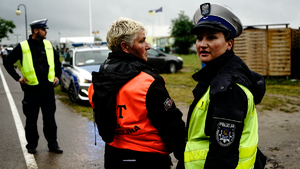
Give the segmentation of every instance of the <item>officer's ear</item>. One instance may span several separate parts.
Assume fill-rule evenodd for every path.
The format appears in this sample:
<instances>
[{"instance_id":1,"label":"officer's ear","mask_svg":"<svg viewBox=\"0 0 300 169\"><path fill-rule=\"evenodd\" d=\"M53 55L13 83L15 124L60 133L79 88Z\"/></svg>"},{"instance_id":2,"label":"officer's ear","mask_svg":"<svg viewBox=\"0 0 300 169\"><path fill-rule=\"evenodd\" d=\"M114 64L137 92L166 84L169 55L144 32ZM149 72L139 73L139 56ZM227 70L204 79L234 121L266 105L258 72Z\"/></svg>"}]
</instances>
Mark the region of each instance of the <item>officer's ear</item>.
<instances>
[{"instance_id":1,"label":"officer's ear","mask_svg":"<svg viewBox=\"0 0 300 169\"><path fill-rule=\"evenodd\" d=\"M34 34L37 34L38 33L38 29L36 28L34 28L33 31Z\"/></svg>"}]
</instances>

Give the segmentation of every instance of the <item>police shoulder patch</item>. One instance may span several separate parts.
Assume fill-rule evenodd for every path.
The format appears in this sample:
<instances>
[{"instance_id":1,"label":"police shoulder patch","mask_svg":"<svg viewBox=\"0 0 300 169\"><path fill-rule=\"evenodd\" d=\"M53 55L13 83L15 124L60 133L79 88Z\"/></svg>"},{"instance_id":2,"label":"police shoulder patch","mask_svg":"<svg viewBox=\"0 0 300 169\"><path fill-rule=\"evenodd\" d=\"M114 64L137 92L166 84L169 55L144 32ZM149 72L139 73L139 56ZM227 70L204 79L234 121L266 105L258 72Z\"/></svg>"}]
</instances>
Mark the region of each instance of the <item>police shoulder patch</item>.
<instances>
[{"instance_id":1,"label":"police shoulder patch","mask_svg":"<svg viewBox=\"0 0 300 169\"><path fill-rule=\"evenodd\" d=\"M173 104L173 100L171 98L167 98L164 102L164 107L166 111L171 108Z\"/></svg>"},{"instance_id":2,"label":"police shoulder patch","mask_svg":"<svg viewBox=\"0 0 300 169\"><path fill-rule=\"evenodd\" d=\"M231 123L228 123L220 122L217 124L216 139L219 145L221 145L223 147L227 147L232 144L235 138L235 124Z\"/></svg>"}]
</instances>

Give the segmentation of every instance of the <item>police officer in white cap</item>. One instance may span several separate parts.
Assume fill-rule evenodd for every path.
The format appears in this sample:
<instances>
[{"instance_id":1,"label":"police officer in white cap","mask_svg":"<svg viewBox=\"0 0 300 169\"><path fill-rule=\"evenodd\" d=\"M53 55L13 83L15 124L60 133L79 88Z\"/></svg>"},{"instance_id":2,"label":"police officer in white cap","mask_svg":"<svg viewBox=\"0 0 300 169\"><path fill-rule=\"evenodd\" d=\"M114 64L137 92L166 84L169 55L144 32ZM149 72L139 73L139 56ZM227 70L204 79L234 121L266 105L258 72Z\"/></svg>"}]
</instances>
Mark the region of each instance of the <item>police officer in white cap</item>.
<instances>
[{"instance_id":1,"label":"police officer in white cap","mask_svg":"<svg viewBox=\"0 0 300 169\"><path fill-rule=\"evenodd\" d=\"M187 142L184 148L184 155L176 168L183 168L183 162L186 169L199 169L203 168L208 169L219 169L224 168L228 169L241 168L245 169L260 168L264 168L266 161L266 157L257 149L258 139L258 131L257 114L255 105L261 102L265 92L265 84L262 76L250 70L244 62L234 54L233 48L234 38L238 37L242 33L243 29L242 24L238 17L228 8L222 5L210 3L203 3L196 11L194 15L194 26L190 32L197 36L196 47L199 58L206 66L192 76L198 83L193 91L194 99L189 109L187 121Z\"/></svg>"},{"instance_id":2,"label":"police officer in white cap","mask_svg":"<svg viewBox=\"0 0 300 169\"><path fill-rule=\"evenodd\" d=\"M22 89L24 92L24 98L22 102L23 106L23 111L26 117L26 122L25 131L27 142L28 142L26 146L28 153L34 154L38 145L39 136L37 129L37 121L40 107L42 112L44 125L43 129L44 135L48 143L49 152L60 153L64 151L58 146L57 139L57 127L55 119L56 104L55 102L54 87L59 81L61 74L61 64L59 60L59 56L55 51L50 41L46 40L47 30L47 19L40 19L42 20L37 20L30 23L32 33L29 37L29 39L19 43L10 53L4 63L4 65L7 71L16 81L20 82ZM18 61L20 60L22 76L19 75L14 68L14 63Z\"/></svg>"}]
</instances>

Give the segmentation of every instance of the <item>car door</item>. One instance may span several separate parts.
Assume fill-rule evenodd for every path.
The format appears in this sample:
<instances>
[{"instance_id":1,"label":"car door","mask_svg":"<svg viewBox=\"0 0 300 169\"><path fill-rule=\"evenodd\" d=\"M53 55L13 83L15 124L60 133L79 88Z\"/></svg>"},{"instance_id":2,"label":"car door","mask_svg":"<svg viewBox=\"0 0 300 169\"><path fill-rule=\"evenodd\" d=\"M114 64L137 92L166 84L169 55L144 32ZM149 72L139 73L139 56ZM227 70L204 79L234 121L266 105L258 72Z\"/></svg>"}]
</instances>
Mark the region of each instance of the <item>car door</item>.
<instances>
[{"instance_id":1,"label":"car door","mask_svg":"<svg viewBox=\"0 0 300 169\"><path fill-rule=\"evenodd\" d=\"M148 51L147 49L147 54L148 54L147 58L147 62L152 64L156 67L155 68L162 72L163 70L164 72L165 66L165 56L164 56L157 51L153 49L149 49Z\"/></svg>"},{"instance_id":2,"label":"car door","mask_svg":"<svg viewBox=\"0 0 300 169\"><path fill-rule=\"evenodd\" d=\"M62 80L65 86L68 88L70 84L71 76L72 78L71 74L72 70L71 70L73 66L72 67L73 63L73 51L71 50L67 52L67 56L65 60L63 61L62 66L63 64L62 73Z\"/></svg>"}]
</instances>

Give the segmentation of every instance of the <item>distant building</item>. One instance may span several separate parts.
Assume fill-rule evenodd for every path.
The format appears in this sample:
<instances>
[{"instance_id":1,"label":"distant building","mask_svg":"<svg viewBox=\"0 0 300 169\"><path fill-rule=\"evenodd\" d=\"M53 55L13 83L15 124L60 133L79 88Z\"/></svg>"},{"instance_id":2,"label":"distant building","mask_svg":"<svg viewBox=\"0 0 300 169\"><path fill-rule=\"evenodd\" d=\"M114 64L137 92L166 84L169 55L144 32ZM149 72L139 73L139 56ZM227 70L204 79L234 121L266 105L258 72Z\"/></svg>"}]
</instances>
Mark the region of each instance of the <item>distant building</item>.
<instances>
[{"instance_id":1,"label":"distant building","mask_svg":"<svg viewBox=\"0 0 300 169\"><path fill-rule=\"evenodd\" d=\"M56 48L56 47L63 48L71 48L73 44L84 43L82 44L90 43L94 43L94 37L61 37L59 43L57 40L51 41L52 45Z\"/></svg>"},{"instance_id":2,"label":"distant building","mask_svg":"<svg viewBox=\"0 0 300 169\"><path fill-rule=\"evenodd\" d=\"M167 53L173 53L173 50L172 49L174 44L175 38L173 37L169 37L165 36L167 37L147 37L146 40L149 44L151 48L158 49Z\"/></svg>"}]
</instances>

